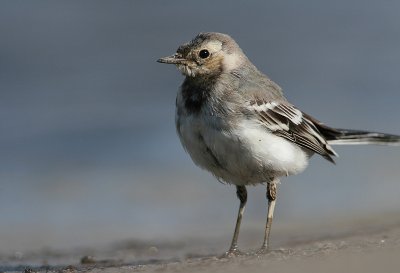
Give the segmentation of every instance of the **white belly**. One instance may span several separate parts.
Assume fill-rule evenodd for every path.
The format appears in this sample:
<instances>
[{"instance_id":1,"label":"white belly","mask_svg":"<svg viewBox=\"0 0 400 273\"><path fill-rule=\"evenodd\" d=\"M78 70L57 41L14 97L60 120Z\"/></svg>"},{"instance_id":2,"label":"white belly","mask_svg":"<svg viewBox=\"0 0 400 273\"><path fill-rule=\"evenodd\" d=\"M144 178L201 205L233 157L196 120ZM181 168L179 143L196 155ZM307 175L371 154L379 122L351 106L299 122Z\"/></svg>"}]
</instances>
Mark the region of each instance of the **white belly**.
<instances>
[{"instance_id":1,"label":"white belly","mask_svg":"<svg viewBox=\"0 0 400 273\"><path fill-rule=\"evenodd\" d=\"M304 170L307 165L309 155L300 147L287 140L269 133L262 125L248 121L244 121L229 130L221 130L226 126L218 126L218 121L209 117L206 119L195 115L177 117L177 131L183 146L190 155L193 161L200 167L209 171L219 179L232 184L239 185L255 184L270 181L272 178L296 174Z\"/></svg>"}]
</instances>

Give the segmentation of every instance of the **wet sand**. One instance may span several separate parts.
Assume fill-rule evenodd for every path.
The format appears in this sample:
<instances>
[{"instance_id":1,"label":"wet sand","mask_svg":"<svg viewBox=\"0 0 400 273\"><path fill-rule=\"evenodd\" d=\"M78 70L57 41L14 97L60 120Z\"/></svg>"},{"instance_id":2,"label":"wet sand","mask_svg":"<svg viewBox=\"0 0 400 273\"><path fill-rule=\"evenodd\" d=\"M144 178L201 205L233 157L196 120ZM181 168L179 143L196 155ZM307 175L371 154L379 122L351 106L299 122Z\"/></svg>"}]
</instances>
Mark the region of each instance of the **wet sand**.
<instances>
[{"instance_id":1,"label":"wet sand","mask_svg":"<svg viewBox=\"0 0 400 273\"><path fill-rule=\"evenodd\" d=\"M36 252L25 253L1 254L0 259L0 272L102 272L106 273L127 272L293 272L381 272L400 272L400 217L395 214L389 214L374 217L374 221L360 221L347 231L338 227L331 227L342 231L334 235L329 235L312 230L309 234L304 236L307 241L292 239L284 243L282 247L274 248L268 254L258 254L254 248L239 256L227 258L222 255L226 243L222 240L206 240L194 239L176 242L160 241L149 242L137 240L125 241L97 248L84 248L62 251L58 251L51 249L42 249ZM315 238L311 239L311 233L315 234ZM246 240L246 231L243 236Z\"/></svg>"}]
</instances>

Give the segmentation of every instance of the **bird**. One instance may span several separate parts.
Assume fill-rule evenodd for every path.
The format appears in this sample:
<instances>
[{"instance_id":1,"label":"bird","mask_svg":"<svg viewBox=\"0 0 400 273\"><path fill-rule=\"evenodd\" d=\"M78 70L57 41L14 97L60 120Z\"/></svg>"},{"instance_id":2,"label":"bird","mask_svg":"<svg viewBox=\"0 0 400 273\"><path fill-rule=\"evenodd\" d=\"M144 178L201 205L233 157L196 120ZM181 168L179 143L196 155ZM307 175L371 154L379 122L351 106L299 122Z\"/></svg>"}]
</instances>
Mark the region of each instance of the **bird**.
<instances>
[{"instance_id":1,"label":"bird","mask_svg":"<svg viewBox=\"0 0 400 273\"><path fill-rule=\"evenodd\" d=\"M190 41L179 46L175 54L158 59L156 62L175 65L185 78L177 93L175 117L176 131L184 148L196 165L214 175L218 181L236 186L236 193L240 203L235 227L230 247L225 255L234 256L242 254L237 245L240 227L247 200L246 186L262 184L266 186L266 197L268 202L267 215L263 241L259 253L268 253L270 244L269 239L277 196L277 185L283 177L298 174L305 170L312 155L317 154L335 164L334 157L338 156L331 145L362 144L378 144L400 146L400 136L376 132L334 128L328 126L297 108L286 99L281 87L257 69L247 57L233 38L226 34L213 32L202 32Z\"/></svg>"}]
</instances>

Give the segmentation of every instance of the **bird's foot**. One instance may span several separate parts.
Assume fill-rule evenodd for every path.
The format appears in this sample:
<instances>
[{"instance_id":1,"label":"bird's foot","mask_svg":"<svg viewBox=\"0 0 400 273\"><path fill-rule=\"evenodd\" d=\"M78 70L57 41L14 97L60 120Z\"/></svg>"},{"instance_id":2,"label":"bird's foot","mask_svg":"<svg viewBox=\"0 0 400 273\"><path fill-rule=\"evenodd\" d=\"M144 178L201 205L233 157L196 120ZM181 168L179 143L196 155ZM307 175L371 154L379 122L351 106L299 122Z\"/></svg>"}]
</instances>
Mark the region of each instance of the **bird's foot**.
<instances>
[{"instance_id":1,"label":"bird's foot","mask_svg":"<svg viewBox=\"0 0 400 273\"><path fill-rule=\"evenodd\" d=\"M264 245L255 253L258 255L265 255L269 253L270 253L270 251L268 247L269 246Z\"/></svg>"},{"instance_id":2,"label":"bird's foot","mask_svg":"<svg viewBox=\"0 0 400 273\"><path fill-rule=\"evenodd\" d=\"M225 255L222 255L222 258L231 258L244 255L246 254L244 253L240 251L239 251L237 247L231 247L228 251L223 254Z\"/></svg>"},{"instance_id":3,"label":"bird's foot","mask_svg":"<svg viewBox=\"0 0 400 273\"><path fill-rule=\"evenodd\" d=\"M283 255L289 255L293 253L293 250L291 249L286 249L282 248L278 249L269 249L269 247L265 246L264 246L254 253L256 254L254 255L263 256L267 255L273 257L275 256L280 257Z\"/></svg>"}]
</instances>

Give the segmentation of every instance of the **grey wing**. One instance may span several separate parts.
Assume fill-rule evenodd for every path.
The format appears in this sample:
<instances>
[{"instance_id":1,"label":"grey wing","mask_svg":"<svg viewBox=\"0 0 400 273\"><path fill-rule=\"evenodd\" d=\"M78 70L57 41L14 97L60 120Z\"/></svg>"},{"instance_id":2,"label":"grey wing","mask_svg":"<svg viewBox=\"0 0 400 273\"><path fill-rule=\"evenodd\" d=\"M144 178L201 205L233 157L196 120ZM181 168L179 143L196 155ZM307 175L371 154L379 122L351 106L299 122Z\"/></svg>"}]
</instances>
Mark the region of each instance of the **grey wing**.
<instances>
[{"instance_id":1,"label":"grey wing","mask_svg":"<svg viewBox=\"0 0 400 273\"><path fill-rule=\"evenodd\" d=\"M314 123L315 120L302 112L286 101L268 101L256 99L249 102L249 110L254 112L259 119L260 122L271 132L276 135L284 138L302 147L310 150L322 156L331 162L334 163L332 156L337 156L336 152L331 147L325 138Z\"/></svg>"}]
</instances>

